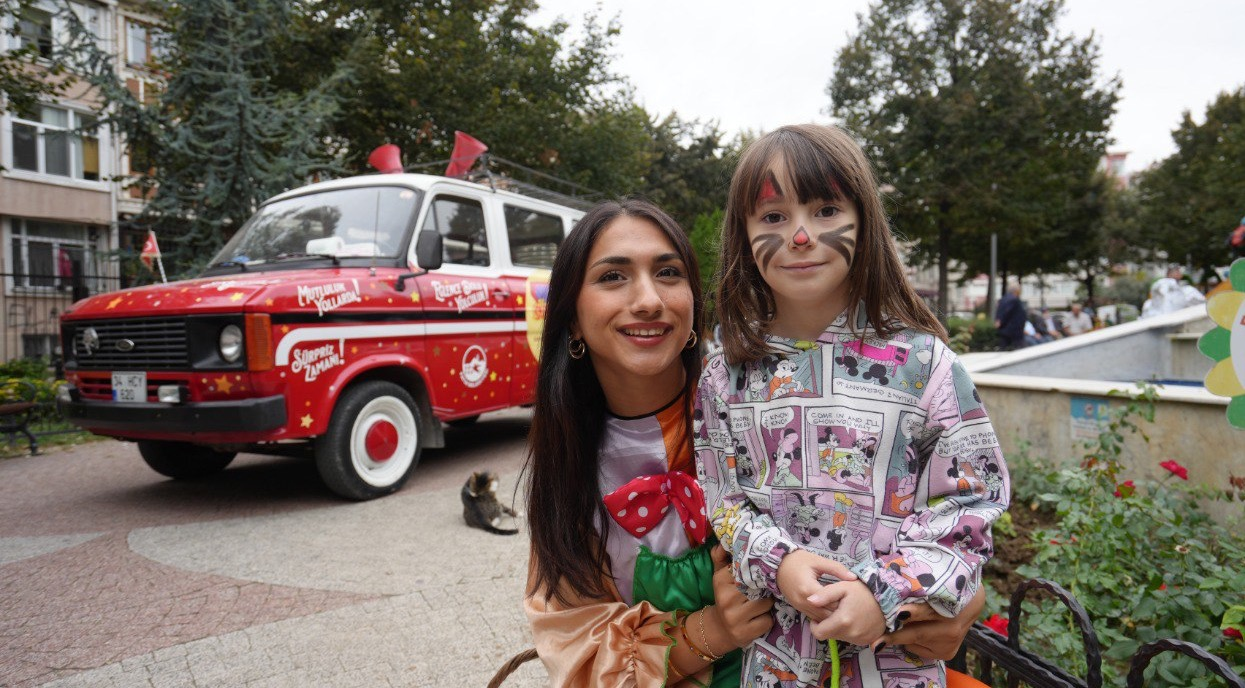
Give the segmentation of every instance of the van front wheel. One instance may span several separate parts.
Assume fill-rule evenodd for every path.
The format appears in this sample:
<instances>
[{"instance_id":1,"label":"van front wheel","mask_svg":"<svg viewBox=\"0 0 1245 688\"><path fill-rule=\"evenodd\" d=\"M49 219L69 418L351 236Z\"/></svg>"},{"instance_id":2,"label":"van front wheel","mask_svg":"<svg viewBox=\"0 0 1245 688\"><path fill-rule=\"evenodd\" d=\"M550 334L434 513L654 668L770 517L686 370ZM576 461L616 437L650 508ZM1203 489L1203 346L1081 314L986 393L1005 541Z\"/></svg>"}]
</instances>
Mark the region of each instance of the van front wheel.
<instances>
[{"instance_id":1,"label":"van front wheel","mask_svg":"<svg viewBox=\"0 0 1245 688\"><path fill-rule=\"evenodd\" d=\"M394 492L403 485L418 462L420 453L419 432L419 412L410 394L400 386L386 381L369 381L351 386L344 391L334 410L326 433L315 441L315 457L318 470L325 484L338 495L353 500L368 500Z\"/></svg>"},{"instance_id":2,"label":"van front wheel","mask_svg":"<svg viewBox=\"0 0 1245 688\"><path fill-rule=\"evenodd\" d=\"M149 467L162 475L179 480L192 480L204 478L223 471L236 456L235 452L219 452L209 447L182 442L168 441L151 441L143 440L137 442L140 454Z\"/></svg>"}]
</instances>

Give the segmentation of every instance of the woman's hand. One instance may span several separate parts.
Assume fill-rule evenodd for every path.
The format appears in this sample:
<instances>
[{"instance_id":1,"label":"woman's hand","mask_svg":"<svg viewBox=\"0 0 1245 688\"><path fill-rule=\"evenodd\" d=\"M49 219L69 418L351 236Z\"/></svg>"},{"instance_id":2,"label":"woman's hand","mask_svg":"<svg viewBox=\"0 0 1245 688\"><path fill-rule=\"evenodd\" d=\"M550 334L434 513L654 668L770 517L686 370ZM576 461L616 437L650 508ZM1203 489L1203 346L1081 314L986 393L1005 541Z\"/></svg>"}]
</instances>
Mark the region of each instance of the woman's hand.
<instances>
[{"instance_id":1,"label":"woman's hand","mask_svg":"<svg viewBox=\"0 0 1245 688\"><path fill-rule=\"evenodd\" d=\"M909 616L900 631L883 635L871 644L876 651L879 642L888 645L903 645L911 652L927 660L939 659L948 661L955 656L972 624L978 619L986 603L985 586L981 586L962 612L954 618L943 617L924 603L909 604L901 606L900 613L908 612Z\"/></svg>"},{"instance_id":2,"label":"woman's hand","mask_svg":"<svg viewBox=\"0 0 1245 688\"><path fill-rule=\"evenodd\" d=\"M691 624L703 622L706 635L710 642L710 649L717 654L723 654L734 649L743 647L769 631L774 622L770 612L775 601L769 596L750 601L736 586L728 561L727 554L721 545L716 545L711 551L714 568L713 583L715 604L700 610L704 618L689 622L688 632L695 641L699 642L699 629L691 628Z\"/></svg>"}]
</instances>

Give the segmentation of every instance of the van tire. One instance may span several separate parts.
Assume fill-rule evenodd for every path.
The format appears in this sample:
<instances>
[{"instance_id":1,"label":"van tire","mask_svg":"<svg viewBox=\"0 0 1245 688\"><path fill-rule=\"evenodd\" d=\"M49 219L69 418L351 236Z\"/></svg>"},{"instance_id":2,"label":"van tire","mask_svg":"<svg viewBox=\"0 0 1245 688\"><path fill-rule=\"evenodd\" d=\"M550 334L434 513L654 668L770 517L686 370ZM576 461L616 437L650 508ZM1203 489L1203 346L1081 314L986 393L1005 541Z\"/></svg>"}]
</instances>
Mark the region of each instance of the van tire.
<instances>
[{"instance_id":1,"label":"van tire","mask_svg":"<svg viewBox=\"0 0 1245 688\"><path fill-rule=\"evenodd\" d=\"M333 412L326 432L315 441L315 459L320 476L330 490L342 497L358 501L368 500L391 493L401 488L417 465L420 455L420 416L418 408L410 394L403 388L391 382L372 380L350 386L342 394Z\"/></svg>"},{"instance_id":2,"label":"van tire","mask_svg":"<svg viewBox=\"0 0 1245 688\"><path fill-rule=\"evenodd\" d=\"M149 467L162 475L179 480L192 480L204 478L222 472L236 456L236 452L220 452L208 447L184 442L166 441L145 441L137 441L140 454Z\"/></svg>"}]
</instances>

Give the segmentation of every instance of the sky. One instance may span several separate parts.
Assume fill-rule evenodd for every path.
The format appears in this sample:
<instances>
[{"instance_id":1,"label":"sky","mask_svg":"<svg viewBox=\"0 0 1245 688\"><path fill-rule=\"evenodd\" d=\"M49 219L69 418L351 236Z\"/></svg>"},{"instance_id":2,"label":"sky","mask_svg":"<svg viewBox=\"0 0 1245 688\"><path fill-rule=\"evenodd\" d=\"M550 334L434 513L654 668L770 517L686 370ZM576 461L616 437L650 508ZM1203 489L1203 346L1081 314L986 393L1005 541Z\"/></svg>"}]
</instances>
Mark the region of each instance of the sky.
<instances>
[{"instance_id":1,"label":"sky","mask_svg":"<svg viewBox=\"0 0 1245 688\"><path fill-rule=\"evenodd\" d=\"M544 26L560 16L578 28L586 14L597 11L603 20L618 16L622 34L615 40L613 69L631 82L643 107L660 117L673 111L684 119L715 120L729 136L742 130L768 130L787 123L833 121L825 112L830 100L824 91L833 73L834 58L857 28L856 14L868 11L869 0L621 0L542 0L533 23ZM1128 152L1126 172L1137 172L1175 152L1171 134L1188 110L1199 123L1208 104L1220 93L1245 85L1245 61L1241 36L1245 34L1245 1L1233 0L1066 0L1059 30L1082 38L1093 32L1100 45L1100 74L1122 78L1121 98L1112 125L1112 152Z\"/></svg>"}]
</instances>

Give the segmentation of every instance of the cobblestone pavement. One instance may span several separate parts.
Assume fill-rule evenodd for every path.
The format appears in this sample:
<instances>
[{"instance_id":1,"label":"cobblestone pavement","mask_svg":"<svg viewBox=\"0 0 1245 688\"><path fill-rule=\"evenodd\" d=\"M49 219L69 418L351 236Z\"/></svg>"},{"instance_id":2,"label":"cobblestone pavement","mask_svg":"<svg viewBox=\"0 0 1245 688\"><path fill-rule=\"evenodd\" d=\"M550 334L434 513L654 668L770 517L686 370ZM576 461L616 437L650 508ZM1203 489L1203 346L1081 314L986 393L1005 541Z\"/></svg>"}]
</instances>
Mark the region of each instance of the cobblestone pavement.
<instances>
[{"instance_id":1,"label":"cobblestone pavement","mask_svg":"<svg viewBox=\"0 0 1245 688\"><path fill-rule=\"evenodd\" d=\"M0 462L0 686L249 686L483 686L505 660L531 643L520 605L527 562L527 538L491 535L463 525L459 489L472 470L488 469L501 475L500 497L509 503L518 477L529 412L510 411L487 415L471 428L447 429L447 449L427 451L409 484L396 494L366 503L342 502L321 485L312 461L243 454L223 473L201 482L171 482L147 468L133 444L103 441ZM543 685L547 679L537 660L512 675L506 688Z\"/></svg>"}]
</instances>

